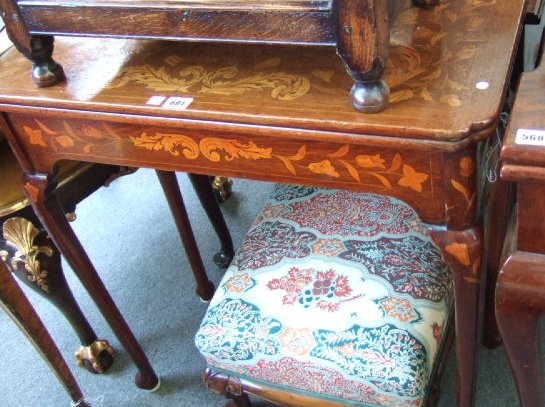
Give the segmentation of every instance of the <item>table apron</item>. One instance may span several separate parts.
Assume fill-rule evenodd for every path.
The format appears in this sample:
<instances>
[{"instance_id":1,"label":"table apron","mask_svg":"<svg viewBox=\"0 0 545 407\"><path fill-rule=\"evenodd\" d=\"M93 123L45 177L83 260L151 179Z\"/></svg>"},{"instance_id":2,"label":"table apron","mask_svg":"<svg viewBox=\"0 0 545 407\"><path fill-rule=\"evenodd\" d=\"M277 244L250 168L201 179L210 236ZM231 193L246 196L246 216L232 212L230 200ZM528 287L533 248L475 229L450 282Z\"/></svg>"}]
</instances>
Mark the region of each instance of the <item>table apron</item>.
<instances>
[{"instance_id":1,"label":"table apron","mask_svg":"<svg viewBox=\"0 0 545 407\"><path fill-rule=\"evenodd\" d=\"M74 160L227 176L279 182L322 186L390 195L401 199L414 207L425 222L439 225L448 223L460 229L474 224L476 201L476 161L474 145L457 152L444 152L432 149L386 146L382 143L352 144L345 141L305 140L296 137L276 139L268 135L216 130L198 130L175 126L157 126L98 120L29 115L13 113L8 116L19 145L25 152L34 172L51 173L59 160Z\"/></svg>"}]
</instances>

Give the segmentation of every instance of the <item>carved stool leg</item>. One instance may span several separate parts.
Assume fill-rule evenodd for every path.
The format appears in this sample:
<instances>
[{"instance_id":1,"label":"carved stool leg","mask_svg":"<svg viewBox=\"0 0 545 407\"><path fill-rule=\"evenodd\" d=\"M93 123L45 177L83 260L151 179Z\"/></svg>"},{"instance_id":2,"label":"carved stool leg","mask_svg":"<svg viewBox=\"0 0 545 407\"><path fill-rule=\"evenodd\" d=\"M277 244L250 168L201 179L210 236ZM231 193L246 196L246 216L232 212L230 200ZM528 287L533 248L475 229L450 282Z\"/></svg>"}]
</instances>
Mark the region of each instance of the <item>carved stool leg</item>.
<instances>
[{"instance_id":1,"label":"carved stool leg","mask_svg":"<svg viewBox=\"0 0 545 407\"><path fill-rule=\"evenodd\" d=\"M501 272L497 283L496 300L496 318L503 342L516 383L520 402L522 407L545 406L540 355L539 320L545 311L545 256L515 253L506 263Z\"/></svg>"},{"instance_id":2,"label":"carved stool leg","mask_svg":"<svg viewBox=\"0 0 545 407\"><path fill-rule=\"evenodd\" d=\"M356 81L351 91L352 104L356 110L366 113L373 113L383 111L389 104L389 89L381 79L387 61L389 49L389 30L387 0L369 0L365 1L353 0L333 0L333 8L337 47L337 52L342 59L349 74Z\"/></svg>"},{"instance_id":3,"label":"carved stool leg","mask_svg":"<svg viewBox=\"0 0 545 407\"><path fill-rule=\"evenodd\" d=\"M40 36L30 35L25 25L16 1L0 0L0 7L8 35L10 39L18 50L28 59L33 63L32 72L32 78L36 85L40 87L51 86L65 79L64 73L62 67L57 62L52 59L53 47L54 40L53 36L41 35Z\"/></svg>"},{"instance_id":4,"label":"carved stool leg","mask_svg":"<svg viewBox=\"0 0 545 407\"><path fill-rule=\"evenodd\" d=\"M220 240L221 250L214 255L214 261L217 266L221 268L227 268L229 265L234 255L234 251L232 239L212 187L207 176L189 173L188 175L191 182L202 205Z\"/></svg>"},{"instance_id":5,"label":"carved stool leg","mask_svg":"<svg viewBox=\"0 0 545 407\"><path fill-rule=\"evenodd\" d=\"M61 264L60 254L44 232L35 227L31 221L22 217L14 217L6 220L1 224L3 239L0 239L0 255L6 264L17 277L28 286L54 304L63 314L73 327L81 342L82 346L76 354L78 365L83 366L93 373L103 373L109 369L113 362L113 349L107 341L98 339L94 331L83 314L72 294L65 279Z\"/></svg>"},{"instance_id":6,"label":"carved stool leg","mask_svg":"<svg viewBox=\"0 0 545 407\"><path fill-rule=\"evenodd\" d=\"M36 313L19 287L14 281L9 271L4 263L0 262L0 305L8 314L15 323L22 329L29 340L52 369L61 382L73 401L78 406L88 406L83 399L83 395L77 383L60 352Z\"/></svg>"},{"instance_id":7,"label":"carved stool leg","mask_svg":"<svg viewBox=\"0 0 545 407\"><path fill-rule=\"evenodd\" d=\"M84 249L66 219L62 208L54 192L56 187L56 180L51 180L45 175L24 174L24 189L36 213L59 249L65 257L84 286L87 290L121 343L130 355L139 370L136 376L135 381L137 386L149 390L156 390L160 383L146 356L99 277Z\"/></svg>"},{"instance_id":8,"label":"carved stool leg","mask_svg":"<svg viewBox=\"0 0 545 407\"><path fill-rule=\"evenodd\" d=\"M225 405L225 407L252 407L251 403L247 395L243 390L240 381L235 377L230 376L220 372L216 372L208 368L207 368L203 375L203 381L206 388L220 395L224 396L230 400Z\"/></svg>"},{"instance_id":9,"label":"carved stool leg","mask_svg":"<svg viewBox=\"0 0 545 407\"><path fill-rule=\"evenodd\" d=\"M453 272L454 277L456 344L458 383L457 387L458 397L458 407L474 406L476 390L478 351L481 343L484 287L484 276L482 272L482 232L480 228L472 228L464 231L432 231L432 236L438 246L442 251L444 257Z\"/></svg>"},{"instance_id":10,"label":"carved stool leg","mask_svg":"<svg viewBox=\"0 0 545 407\"><path fill-rule=\"evenodd\" d=\"M193 233L185 207L176 176L174 172L156 170L156 172L168 202L174 218L193 272L197 285L196 292L202 300L208 301L212 298L214 291L213 283L208 278Z\"/></svg>"}]
</instances>

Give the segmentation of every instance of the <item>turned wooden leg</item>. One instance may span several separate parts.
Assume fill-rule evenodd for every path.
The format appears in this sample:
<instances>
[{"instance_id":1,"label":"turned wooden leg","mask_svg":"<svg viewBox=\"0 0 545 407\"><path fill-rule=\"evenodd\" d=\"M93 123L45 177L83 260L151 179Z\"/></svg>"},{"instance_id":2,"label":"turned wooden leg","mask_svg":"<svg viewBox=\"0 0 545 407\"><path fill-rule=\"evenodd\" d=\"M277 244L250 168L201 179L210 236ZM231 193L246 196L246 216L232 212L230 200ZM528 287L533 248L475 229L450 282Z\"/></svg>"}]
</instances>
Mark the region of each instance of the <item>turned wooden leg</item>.
<instances>
[{"instance_id":1,"label":"turned wooden leg","mask_svg":"<svg viewBox=\"0 0 545 407\"><path fill-rule=\"evenodd\" d=\"M192 183L198 197L220 241L221 246L221 250L214 255L214 261L217 266L221 268L227 268L234 256L234 251L232 239L212 187L209 181L209 177L201 175L188 173L189 178Z\"/></svg>"},{"instance_id":2,"label":"turned wooden leg","mask_svg":"<svg viewBox=\"0 0 545 407\"><path fill-rule=\"evenodd\" d=\"M342 59L348 72L355 82L350 94L353 106L356 110L366 113L375 113L383 110L389 105L389 88L381 79L388 58L389 46L389 30L387 0L333 0L332 9L334 17L337 48L337 52Z\"/></svg>"},{"instance_id":3,"label":"turned wooden leg","mask_svg":"<svg viewBox=\"0 0 545 407\"><path fill-rule=\"evenodd\" d=\"M43 174L28 174L24 173L24 189L38 217L61 252L72 267L75 273L96 304L121 343L133 360L139 370L135 380L137 386L149 390L156 390L160 383L146 356L99 277L84 249L66 219L62 208L54 192L56 187L56 181Z\"/></svg>"},{"instance_id":4,"label":"turned wooden leg","mask_svg":"<svg viewBox=\"0 0 545 407\"><path fill-rule=\"evenodd\" d=\"M62 66L52 59L54 37L47 35L30 35L24 23L23 19L16 1L10 0L0 0L0 9L2 12L2 17L5 23L8 36L18 50L28 59L33 63L31 73L33 82L39 87L51 86L65 79L65 77Z\"/></svg>"},{"instance_id":5,"label":"turned wooden leg","mask_svg":"<svg viewBox=\"0 0 545 407\"><path fill-rule=\"evenodd\" d=\"M39 230L30 220L22 217L12 217L0 223L3 239L0 238L0 257L17 277L28 286L51 302L60 310L70 323L76 332L82 344L76 354L78 365L83 366L93 373L103 373L109 369L113 362L113 349L106 340L99 340L79 307L72 294L65 279L61 264L60 255L43 230Z\"/></svg>"},{"instance_id":6,"label":"turned wooden leg","mask_svg":"<svg viewBox=\"0 0 545 407\"><path fill-rule=\"evenodd\" d=\"M522 407L545 406L540 353L539 320L545 311L545 255L536 255L518 252L510 257L501 271L497 284L496 301L496 316L502 339L516 383L520 402Z\"/></svg>"},{"instance_id":7,"label":"turned wooden leg","mask_svg":"<svg viewBox=\"0 0 545 407\"><path fill-rule=\"evenodd\" d=\"M464 231L432 231L432 236L452 270L454 279L456 347L458 381L457 386L458 406L462 407L474 405L475 400L477 373L478 351L481 343L484 285L482 269L482 233L480 228L472 228Z\"/></svg>"},{"instance_id":8,"label":"turned wooden leg","mask_svg":"<svg viewBox=\"0 0 545 407\"><path fill-rule=\"evenodd\" d=\"M174 218L193 272L197 287L196 292L202 300L208 301L212 298L214 291L214 284L209 280L199 252L179 187L175 172L163 171L157 170L156 172L164 192Z\"/></svg>"},{"instance_id":9,"label":"turned wooden leg","mask_svg":"<svg viewBox=\"0 0 545 407\"><path fill-rule=\"evenodd\" d=\"M56 345L24 294L15 282L5 264L0 261L0 305L8 314L12 320L16 323L53 371L61 382L73 401L75 406L88 406L83 399L83 395L77 383L60 352Z\"/></svg>"},{"instance_id":10,"label":"turned wooden leg","mask_svg":"<svg viewBox=\"0 0 545 407\"><path fill-rule=\"evenodd\" d=\"M251 403L247 395L243 390L239 379L233 376L230 376L224 373L214 371L208 368L207 368L203 375L203 381L206 388L220 395L223 395L230 400L225 405L225 407L251 407Z\"/></svg>"}]
</instances>

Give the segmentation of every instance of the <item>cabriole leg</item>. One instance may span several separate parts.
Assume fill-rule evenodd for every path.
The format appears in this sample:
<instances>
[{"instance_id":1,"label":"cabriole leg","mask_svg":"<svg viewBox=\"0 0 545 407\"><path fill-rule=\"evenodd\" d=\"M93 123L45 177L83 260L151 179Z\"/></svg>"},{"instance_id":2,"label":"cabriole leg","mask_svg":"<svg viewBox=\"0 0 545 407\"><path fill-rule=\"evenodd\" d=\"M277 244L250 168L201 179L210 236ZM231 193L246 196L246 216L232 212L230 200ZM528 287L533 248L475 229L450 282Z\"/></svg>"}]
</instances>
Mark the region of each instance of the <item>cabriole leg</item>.
<instances>
[{"instance_id":1,"label":"cabriole leg","mask_svg":"<svg viewBox=\"0 0 545 407\"><path fill-rule=\"evenodd\" d=\"M156 172L166 197L180 235L193 272L197 287L196 292L202 300L208 301L212 298L214 291L214 284L209 280L199 252L179 187L175 172L157 170Z\"/></svg>"},{"instance_id":2,"label":"cabriole leg","mask_svg":"<svg viewBox=\"0 0 545 407\"><path fill-rule=\"evenodd\" d=\"M189 178L192 183L196 193L220 241L221 246L221 250L215 254L213 259L216 265L221 268L227 268L234 256L234 249L232 239L215 195L208 176L189 173Z\"/></svg>"},{"instance_id":3,"label":"cabriole leg","mask_svg":"<svg viewBox=\"0 0 545 407\"><path fill-rule=\"evenodd\" d=\"M38 316L22 291L13 279L4 263L0 262L0 307L5 310L12 320L16 323L53 371L59 379L70 396L75 405L83 407L88 407L88 404L84 401L82 393L59 350Z\"/></svg>"},{"instance_id":4,"label":"cabriole leg","mask_svg":"<svg viewBox=\"0 0 545 407\"><path fill-rule=\"evenodd\" d=\"M76 355L78 365L83 366L93 373L105 373L113 363L113 349L107 341L98 339L94 331L83 314L72 294L65 279L61 264L60 255L57 250L44 231L39 229L29 220L23 217L13 217L7 219L1 224L2 236L0 240L0 256L13 273L25 284L51 302L60 310L70 323L76 332L82 344Z\"/></svg>"},{"instance_id":5,"label":"cabriole leg","mask_svg":"<svg viewBox=\"0 0 545 407\"><path fill-rule=\"evenodd\" d=\"M453 273L455 302L455 326L456 332L455 343L456 349L458 382L457 386L458 406L463 407L473 406L475 401L478 358L478 352L481 342L484 287L485 282L482 270L482 257L483 253L482 236L482 231L479 226L462 231L454 231L450 230L442 231L432 231L432 237L441 250Z\"/></svg>"},{"instance_id":6,"label":"cabriole leg","mask_svg":"<svg viewBox=\"0 0 545 407\"><path fill-rule=\"evenodd\" d=\"M516 383L520 402L522 407L544 406L545 402L543 387L540 352L539 323L540 318L545 312L545 256L519 252L512 255L501 270L497 284L496 297L496 317L501 336Z\"/></svg>"},{"instance_id":7,"label":"cabriole leg","mask_svg":"<svg viewBox=\"0 0 545 407\"><path fill-rule=\"evenodd\" d=\"M119 340L131 357L139 370L136 376L135 381L138 387L149 390L156 390L159 386L160 382L141 347L137 341L99 277L84 249L67 221L63 210L54 192L56 188L56 181L43 174L30 174L24 173L24 189L36 214L61 252L72 267L75 273L98 307Z\"/></svg>"}]
</instances>

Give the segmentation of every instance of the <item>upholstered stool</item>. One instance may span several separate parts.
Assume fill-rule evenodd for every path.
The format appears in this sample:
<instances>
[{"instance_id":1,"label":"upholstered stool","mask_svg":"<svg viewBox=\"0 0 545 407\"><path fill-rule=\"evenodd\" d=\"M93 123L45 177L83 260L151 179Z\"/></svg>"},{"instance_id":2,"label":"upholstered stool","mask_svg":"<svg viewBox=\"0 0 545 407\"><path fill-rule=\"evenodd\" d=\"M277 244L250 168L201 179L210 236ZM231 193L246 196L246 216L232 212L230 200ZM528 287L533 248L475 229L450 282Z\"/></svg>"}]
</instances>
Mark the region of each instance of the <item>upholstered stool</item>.
<instances>
[{"instance_id":1,"label":"upholstered stool","mask_svg":"<svg viewBox=\"0 0 545 407\"><path fill-rule=\"evenodd\" d=\"M286 406L327 406L348 405L371 406L420 406L426 403L432 382L450 335L446 334L453 306L452 281L450 271L414 210L402 201L386 196L308 187L278 185L250 230L215 294L196 337L196 344L209 366L204 376L206 386L231 398L230 405L250 406L246 392Z\"/></svg>"}]
</instances>

